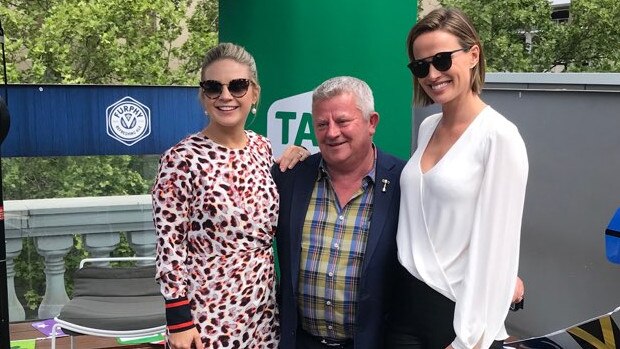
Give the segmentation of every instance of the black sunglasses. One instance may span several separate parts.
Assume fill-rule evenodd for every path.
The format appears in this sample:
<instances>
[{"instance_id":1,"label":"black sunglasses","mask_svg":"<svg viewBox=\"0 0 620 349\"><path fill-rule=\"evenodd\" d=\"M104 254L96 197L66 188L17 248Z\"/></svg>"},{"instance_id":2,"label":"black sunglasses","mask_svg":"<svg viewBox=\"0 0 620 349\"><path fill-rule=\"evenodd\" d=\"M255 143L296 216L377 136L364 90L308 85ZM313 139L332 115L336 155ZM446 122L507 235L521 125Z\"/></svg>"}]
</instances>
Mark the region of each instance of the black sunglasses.
<instances>
[{"instance_id":1,"label":"black sunglasses","mask_svg":"<svg viewBox=\"0 0 620 349\"><path fill-rule=\"evenodd\" d=\"M450 69L452 65L452 55L457 52L462 51L466 52L472 47L468 47L446 52L440 52L432 56L417 60L414 60L408 64L408 67L411 71L414 76L418 78L422 78L426 77L429 73L430 63L439 71L446 71Z\"/></svg>"},{"instance_id":2,"label":"black sunglasses","mask_svg":"<svg viewBox=\"0 0 620 349\"><path fill-rule=\"evenodd\" d=\"M211 99L217 99L222 94L223 90L223 86L226 85L229 92L233 97L238 98L245 96L248 91L251 80L247 79L239 78L241 79L234 79L229 81L229 83L225 84L215 80L206 80L200 82L200 86L203 90L204 94Z\"/></svg>"}]
</instances>

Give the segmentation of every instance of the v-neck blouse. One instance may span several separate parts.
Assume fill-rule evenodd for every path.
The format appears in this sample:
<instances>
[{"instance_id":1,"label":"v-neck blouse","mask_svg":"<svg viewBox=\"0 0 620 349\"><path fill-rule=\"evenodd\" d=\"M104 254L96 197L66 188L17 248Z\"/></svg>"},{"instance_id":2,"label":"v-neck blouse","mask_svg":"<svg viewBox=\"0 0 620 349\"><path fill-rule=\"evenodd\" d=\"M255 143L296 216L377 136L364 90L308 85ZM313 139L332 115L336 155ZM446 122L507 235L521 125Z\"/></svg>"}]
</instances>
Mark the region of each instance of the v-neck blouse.
<instances>
[{"instance_id":1,"label":"v-neck blouse","mask_svg":"<svg viewBox=\"0 0 620 349\"><path fill-rule=\"evenodd\" d=\"M504 323L511 302L518 269L520 230L528 168L528 161L524 143L515 125L487 105L439 161L423 174L420 160L441 118L441 113L429 116L421 124L418 139L418 147L404 169L400 179L401 199L397 240L399 261L410 273L456 303L454 325L457 337L452 344L455 349L472 348L478 344L485 349L494 340L507 338Z\"/></svg>"}]
</instances>

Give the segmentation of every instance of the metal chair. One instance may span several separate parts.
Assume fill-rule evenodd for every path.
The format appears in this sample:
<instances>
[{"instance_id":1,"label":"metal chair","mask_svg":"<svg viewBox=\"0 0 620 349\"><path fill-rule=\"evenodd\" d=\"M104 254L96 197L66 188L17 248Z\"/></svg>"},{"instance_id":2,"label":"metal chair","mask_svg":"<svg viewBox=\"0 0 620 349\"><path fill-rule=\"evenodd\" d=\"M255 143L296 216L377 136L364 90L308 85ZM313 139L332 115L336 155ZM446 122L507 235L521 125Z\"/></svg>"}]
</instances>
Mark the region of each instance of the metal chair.
<instances>
[{"instance_id":1,"label":"metal chair","mask_svg":"<svg viewBox=\"0 0 620 349\"><path fill-rule=\"evenodd\" d=\"M74 292L73 297L61 310L60 314L53 319L57 322L52 329L52 341L51 348L56 349L56 336L60 327L67 334L71 336L71 348L74 349L74 335L79 334L106 337L118 337L133 338L156 335L165 332L166 324L164 302L158 285L155 280L155 265L145 266L119 267L105 267L85 265L89 263L123 261L154 261L154 257L112 257L110 258L88 258L81 261L80 268L74 273Z\"/></svg>"}]
</instances>

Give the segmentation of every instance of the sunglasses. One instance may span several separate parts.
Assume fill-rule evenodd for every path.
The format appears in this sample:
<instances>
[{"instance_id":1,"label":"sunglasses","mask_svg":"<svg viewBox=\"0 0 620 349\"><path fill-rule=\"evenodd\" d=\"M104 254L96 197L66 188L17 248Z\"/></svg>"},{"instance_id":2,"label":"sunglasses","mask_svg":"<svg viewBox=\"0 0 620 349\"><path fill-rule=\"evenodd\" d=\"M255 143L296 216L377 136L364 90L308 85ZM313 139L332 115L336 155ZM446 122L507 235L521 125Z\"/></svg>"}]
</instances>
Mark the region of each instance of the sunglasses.
<instances>
[{"instance_id":1,"label":"sunglasses","mask_svg":"<svg viewBox=\"0 0 620 349\"><path fill-rule=\"evenodd\" d=\"M472 47L468 47L446 52L440 52L432 56L417 60L414 60L408 64L408 67L416 78L422 78L426 77L429 73L430 64L434 65L434 68L441 72L446 71L450 69L452 65L452 55L457 52L462 51L466 52Z\"/></svg>"},{"instance_id":2,"label":"sunglasses","mask_svg":"<svg viewBox=\"0 0 620 349\"><path fill-rule=\"evenodd\" d=\"M221 96L223 90L223 86L226 85L229 93L236 98L240 98L246 95L248 91L251 80L247 79L239 78L241 79L234 79L229 81L229 83L225 84L215 80L206 80L200 82L200 86L207 98L212 99L216 99Z\"/></svg>"}]
</instances>

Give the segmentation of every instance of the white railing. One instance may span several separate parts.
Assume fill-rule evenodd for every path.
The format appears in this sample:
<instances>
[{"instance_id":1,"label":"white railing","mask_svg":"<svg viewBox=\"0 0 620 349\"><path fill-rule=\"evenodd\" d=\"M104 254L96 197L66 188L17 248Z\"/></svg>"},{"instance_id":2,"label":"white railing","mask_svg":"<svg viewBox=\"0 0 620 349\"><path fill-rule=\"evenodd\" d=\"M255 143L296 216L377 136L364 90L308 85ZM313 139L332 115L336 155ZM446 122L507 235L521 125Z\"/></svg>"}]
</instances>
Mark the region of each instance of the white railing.
<instances>
[{"instance_id":1,"label":"white railing","mask_svg":"<svg viewBox=\"0 0 620 349\"><path fill-rule=\"evenodd\" d=\"M155 235L152 218L150 195L92 197L24 200L8 200L4 202L7 261L7 280L9 303L9 321L20 321L25 319L25 311L16 294L14 281L15 275L14 260L22 251L22 239L29 237L34 238L37 253L44 257L46 282L45 294L38 310L38 318L43 319L52 318L58 314L63 305L69 301L64 282L65 265L64 259L73 246L73 235L82 235L85 247L91 257L108 257L120 242L120 234L124 231L132 248L139 257L155 256Z\"/></svg>"}]
</instances>

